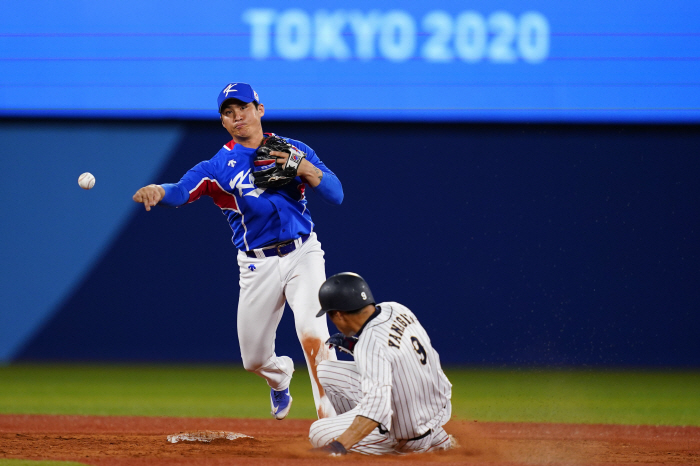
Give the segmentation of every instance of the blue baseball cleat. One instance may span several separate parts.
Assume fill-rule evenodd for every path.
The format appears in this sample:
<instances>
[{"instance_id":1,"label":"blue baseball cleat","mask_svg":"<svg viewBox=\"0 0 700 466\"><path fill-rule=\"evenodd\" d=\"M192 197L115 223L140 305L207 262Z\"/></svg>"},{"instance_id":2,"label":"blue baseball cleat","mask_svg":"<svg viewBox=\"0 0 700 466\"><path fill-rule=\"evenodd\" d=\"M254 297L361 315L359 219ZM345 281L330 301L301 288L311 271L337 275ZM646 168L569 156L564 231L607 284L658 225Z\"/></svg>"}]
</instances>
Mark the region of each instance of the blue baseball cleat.
<instances>
[{"instance_id":1,"label":"blue baseball cleat","mask_svg":"<svg viewBox=\"0 0 700 466\"><path fill-rule=\"evenodd\" d=\"M289 392L289 388L279 391L271 389L271 395L270 393L272 414L275 419L280 420L284 419L288 414L290 410L292 402L292 398Z\"/></svg>"}]
</instances>

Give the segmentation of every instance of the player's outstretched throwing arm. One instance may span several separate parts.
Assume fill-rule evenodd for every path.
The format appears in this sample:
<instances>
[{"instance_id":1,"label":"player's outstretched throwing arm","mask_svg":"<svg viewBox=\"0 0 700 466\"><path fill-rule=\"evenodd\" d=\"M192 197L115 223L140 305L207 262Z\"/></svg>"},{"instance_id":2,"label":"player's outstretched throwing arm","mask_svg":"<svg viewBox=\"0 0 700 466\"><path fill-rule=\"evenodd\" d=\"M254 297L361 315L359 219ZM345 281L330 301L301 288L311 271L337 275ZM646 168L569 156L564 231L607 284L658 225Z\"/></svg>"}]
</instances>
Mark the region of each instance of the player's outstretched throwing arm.
<instances>
[{"instance_id":1,"label":"player's outstretched throwing arm","mask_svg":"<svg viewBox=\"0 0 700 466\"><path fill-rule=\"evenodd\" d=\"M152 207L158 204L169 207L177 207L197 199L203 194L209 194L206 189L194 190L196 186L201 185L202 181L213 179L209 161L205 161L199 163L185 174L179 183L175 184L166 184L160 185L152 184L141 188L134 194L133 198L134 202L143 203L146 210L150 211Z\"/></svg>"}]
</instances>

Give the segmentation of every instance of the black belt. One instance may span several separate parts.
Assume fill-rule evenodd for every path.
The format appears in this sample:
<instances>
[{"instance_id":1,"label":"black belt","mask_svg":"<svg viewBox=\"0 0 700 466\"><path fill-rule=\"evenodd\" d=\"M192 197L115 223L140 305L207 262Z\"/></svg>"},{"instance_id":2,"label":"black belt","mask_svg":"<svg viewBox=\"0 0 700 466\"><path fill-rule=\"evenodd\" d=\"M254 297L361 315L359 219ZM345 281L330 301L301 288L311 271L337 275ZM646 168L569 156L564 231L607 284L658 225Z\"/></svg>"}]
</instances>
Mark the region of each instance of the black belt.
<instances>
[{"instance_id":1,"label":"black belt","mask_svg":"<svg viewBox=\"0 0 700 466\"><path fill-rule=\"evenodd\" d=\"M423 434L417 437L406 440L408 441L413 441L422 439L426 437L432 433L432 430L430 429Z\"/></svg>"},{"instance_id":2,"label":"black belt","mask_svg":"<svg viewBox=\"0 0 700 466\"><path fill-rule=\"evenodd\" d=\"M295 240L291 240L284 242L280 243L260 249L264 256L269 257L276 256L283 257L294 251L296 249L296 245ZM256 258L257 256L254 251L246 251L246 255L251 258ZM301 236L301 242L302 244L308 239L310 235L306 234Z\"/></svg>"}]
</instances>

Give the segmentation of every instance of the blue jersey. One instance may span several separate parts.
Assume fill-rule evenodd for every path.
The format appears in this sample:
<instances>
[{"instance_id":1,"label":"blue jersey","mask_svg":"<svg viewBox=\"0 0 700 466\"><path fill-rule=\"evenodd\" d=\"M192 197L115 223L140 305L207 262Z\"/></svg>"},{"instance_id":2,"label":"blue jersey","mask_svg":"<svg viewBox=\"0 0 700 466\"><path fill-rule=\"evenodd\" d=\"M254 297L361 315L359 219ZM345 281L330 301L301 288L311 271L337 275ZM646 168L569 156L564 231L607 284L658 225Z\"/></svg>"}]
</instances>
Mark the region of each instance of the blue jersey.
<instances>
[{"instance_id":1,"label":"blue jersey","mask_svg":"<svg viewBox=\"0 0 700 466\"><path fill-rule=\"evenodd\" d=\"M232 241L239 250L247 251L294 239L312 232L314 224L308 211L305 193L306 185L299 177L280 188L259 188L254 185L253 164L256 149L245 147L231 140L212 159L201 162L188 171L177 184L162 184L166 194L159 204L176 207L194 201L204 194L210 196L227 218L233 232ZM306 154L307 160L323 172L322 182L313 190L326 201L333 204L340 204L343 199L342 186L336 175L327 168L310 147L299 141L283 138Z\"/></svg>"}]
</instances>

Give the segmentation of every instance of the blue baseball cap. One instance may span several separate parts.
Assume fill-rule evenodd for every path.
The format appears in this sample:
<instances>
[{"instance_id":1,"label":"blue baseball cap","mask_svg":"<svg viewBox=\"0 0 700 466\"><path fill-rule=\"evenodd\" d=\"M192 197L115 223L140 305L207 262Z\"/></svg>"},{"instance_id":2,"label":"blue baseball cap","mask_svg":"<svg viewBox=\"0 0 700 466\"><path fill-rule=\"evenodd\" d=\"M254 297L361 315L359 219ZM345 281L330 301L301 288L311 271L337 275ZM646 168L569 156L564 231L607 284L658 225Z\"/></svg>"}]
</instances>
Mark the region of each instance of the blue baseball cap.
<instances>
[{"instance_id":1,"label":"blue baseball cap","mask_svg":"<svg viewBox=\"0 0 700 466\"><path fill-rule=\"evenodd\" d=\"M257 94L249 84L245 83L229 83L219 94L217 101L218 103L219 113L221 113L224 102L230 99L235 99L246 103L255 102L259 103L259 98Z\"/></svg>"}]
</instances>

